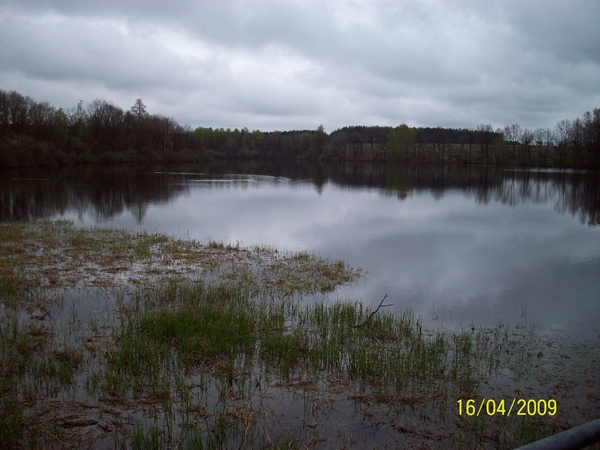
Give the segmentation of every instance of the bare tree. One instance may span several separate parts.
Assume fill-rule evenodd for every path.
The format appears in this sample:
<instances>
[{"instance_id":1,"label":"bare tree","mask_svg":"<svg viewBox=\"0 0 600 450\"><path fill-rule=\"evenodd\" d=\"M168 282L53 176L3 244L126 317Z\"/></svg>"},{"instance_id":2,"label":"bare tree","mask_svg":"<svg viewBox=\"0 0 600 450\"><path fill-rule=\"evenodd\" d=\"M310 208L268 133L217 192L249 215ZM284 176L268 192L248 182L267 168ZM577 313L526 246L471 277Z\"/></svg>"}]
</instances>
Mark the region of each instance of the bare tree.
<instances>
[{"instance_id":1,"label":"bare tree","mask_svg":"<svg viewBox=\"0 0 600 450\"><path fill-rule=\"evenodd\" d=\"M552 129L548 128L547 127L544 131L545 154L545 163L547 163L549 156L550 150L550 146L553 145L556 139L555 135Z\"/></svg>"},{"instance_id":2,"label":"bare tree","mask_svg":"<svg viewBox=\"0 0 600 450\"><path fill-rule=\"evenodd\" d=\"M512 148L512 157L513 163L516 156L516 149L520 142L522 135L523 131L521 127L518 123L513 124L505 126L504 129L504 133L506 141Z\"/></svg>"},{"instance_id":3,"label":"bare tree","mask_svg":"<svg viewBox=\"0 0 600 450\"><path fill-rule=\"evenodd\" d=\"M118 148L118 139L124 117L122 109L106 101L97 99L89 105L87 117L93 135L99 145L102 151L110 151L121 150Z\"/></svg>"},{"instance_id":4,"label":"bare tree","mask_svg":"<svg viewBox=\"0 0 600 450\"><path fill-rule=\"evenodd\" d=\"M31 127L32 135L37 139L43 140L47 138L51 135L50 128L55 111L55 109L47 102L38 103L31 101L28 110L28 121Z\"/></svg>"},{"instance_id":5,"label":"bare tree","mask_svg":"<svg viewBox=\"0 0 600 450\"><path fill-rule=\"evenodd\" d=\"M3 90L0 90L0 131L3 132L9 128L10 122L10 100L9 93Z\"/></svg>"},{"instance_id":6,"label":"bare tree","mask_svg":"<svg viewBox=\"0 0 600 450\"><path fill-rule=\"evenodd\" d=\"M533 133L533 141L536 147L537 153L537 162L538 166L543 166L542 159L542 151L544 143L544 139L545 129L541 128L536 128Z\"/></svg>"},{"instance_id":7,"label":"bare tree","mask_svg":"<svg viewBox=\"0 0 600 450\"><path fill-rule=\"evenodd\" d=\"M53 115L51 128L52 130L52 138L54 145L61 149L65 148L69 138L69 123L67 115L61 107Z\"/></svg>"},{"instance_id":8,"label":"bare tree","mask_svg":"<svg viewBox=\"0 0 600 450\"><path fill-rule=\"evenodd\" d=\"M579 118L578 118L571 122L571 126L568 130L568 142L572 148L573 162L573 167L578 168L581 162L581 153L585 138L584 133L584 126L583 121Z\"/></svg>"},{"instance_id":9,"label":"bare tree","mask_svg":"<svg viewBox=\"0 0 600 450\"><path fill-rule=\"evenodd\" d=\"M596 108L590 113L589 111L584 114L583 123L585 135L585 147L588 154L596 168L600 168L600 108Z\"/></svg>"},{"instance_id":10,"label":"bare tree","mask_svg":"<svg viewBox=\"0 0 600 450\"><path fill-rule=\"evenodd\" d=\"M466 129L466 135L467 141L469 148L469 156L468 163L472 165L472 147L475 142L475 138L476 138L474 130L470 129Z\"/></svg>"},{"instance_id":11,"label":"bare tree","mask_svg":"<svg viewBox=\"0 0 600 450\"><path fill-rule=\"evenodd\" d=\"M528 165L533 165L533 161L531 152L532 144L534 140L534 134L528 129L524 129L521 135L521 139L522 147L524 152L527 156Z\"/></svg>"},{"instance_id":12,"label":"bare tree","mask_svg":"<svg viewBox=\"0 0 600 450\"><path fill-rule=\"evenodd\" d=\"M11 91L8 95L8 120L11 130L16 133L20 133L25 132L28 124L28 109L31 99L20 94L15 91Z\"/></svg>"},{"instance_id":13,"label":"bare tree","mask_svg":"<svg viewBox=\"0 0 600 450\"><path fill-rule=\"evenodd\" d=\"M489 164L489 149L493 142L494 136L494 132L493 128L491 124L482 124L477 127L477 131L479 135L479 140L481 148L481 158L483 164Z\"/></svg>"},{"instance_id":14,"label":"bare tree","mask_svg":"<svg viewBox=\"0 0 600 450\"><path fill-rule=\"evenodd\" d=\"M571 120L562 120L556 124L555 129L555 136L557 148L557 152L558 160L559 164L564 167L566 163L567 150L569 142L569 137L571 126Z\"/></svg>"},{"instance_id":15,"label":"bare tree","mask_svg":"<svg viewBox=\"0 0 600 450\"><path fill-rule=\"evenodd\" d=\"M446 132L444 128L438 127L434 130L433 137L433 141L434 145L437 149L437 152L440 158L440 161L443 165L445 161L446 145Z\"/></svg>"}]
</instances>

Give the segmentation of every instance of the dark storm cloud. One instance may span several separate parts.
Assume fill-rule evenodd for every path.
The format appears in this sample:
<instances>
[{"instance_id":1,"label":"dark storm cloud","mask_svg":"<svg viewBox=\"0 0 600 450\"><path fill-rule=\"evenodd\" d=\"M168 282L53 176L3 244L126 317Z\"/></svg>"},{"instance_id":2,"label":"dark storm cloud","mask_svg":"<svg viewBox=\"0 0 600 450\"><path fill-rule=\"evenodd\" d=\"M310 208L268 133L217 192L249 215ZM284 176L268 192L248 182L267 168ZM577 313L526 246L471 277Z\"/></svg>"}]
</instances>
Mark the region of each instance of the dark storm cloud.
<instances>
[{"instance_id":1,"label":"dark storm cloud","mask_svg":"<svg viewBox=\"0 0 600 450\"><path fill-rule=\"evenodd\" d=\"M266 0L174 1L75 1L7 0L0 8L0 43L4 49L0 62L0 87L15 90L61 106L71 106L80 98L90 101L99 96L126 108L141 96L153 112L166 114L193 126L200 125L279 129L315 128L321 122L329 129L351 124L394 125L405 122L415 125L472 126L485 122L498 126L518 122L527 127L552 126L558 120L576 117L600 104L600 33L595 22L600 15L600 3L591 0L572 3L561 1L512 1L499 3L472 1L270 1Z\"/></svg>"}]
</instances>

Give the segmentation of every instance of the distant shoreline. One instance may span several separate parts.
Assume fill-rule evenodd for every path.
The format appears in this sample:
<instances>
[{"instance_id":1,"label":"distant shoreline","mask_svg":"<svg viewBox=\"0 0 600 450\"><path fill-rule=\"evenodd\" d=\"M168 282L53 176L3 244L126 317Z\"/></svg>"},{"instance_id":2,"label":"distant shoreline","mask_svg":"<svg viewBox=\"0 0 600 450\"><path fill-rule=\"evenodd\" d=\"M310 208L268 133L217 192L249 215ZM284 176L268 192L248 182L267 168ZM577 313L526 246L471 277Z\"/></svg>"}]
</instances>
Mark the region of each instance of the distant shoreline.
<instances>
[{"instance_id":1,"label":"distant shoreline","mask_svg":"<svg viewBox=\"0 0 600 450\"><path fill-rule=\"evenodd\" d=\"M559 121L554 128L525 129L514 123L495 130L490 124L481 124L474 128L411 127L405 124L397 126L347 126L327 134L321 125L315 130L303 130L264 132L257 130L198 127L194 129L178 124L173 118L148 113L140 98L128 112L105 100L96 100L84 108L82 102L70 110L57 109L46 102L39 103L14 91L0 91L0 167L53 166L99 163L113 164L147 162L193 162L220 159L250 159L416 163L555 168L600 169L600 108L584 113L581 119Z\"/></svg>"}]
</instances>

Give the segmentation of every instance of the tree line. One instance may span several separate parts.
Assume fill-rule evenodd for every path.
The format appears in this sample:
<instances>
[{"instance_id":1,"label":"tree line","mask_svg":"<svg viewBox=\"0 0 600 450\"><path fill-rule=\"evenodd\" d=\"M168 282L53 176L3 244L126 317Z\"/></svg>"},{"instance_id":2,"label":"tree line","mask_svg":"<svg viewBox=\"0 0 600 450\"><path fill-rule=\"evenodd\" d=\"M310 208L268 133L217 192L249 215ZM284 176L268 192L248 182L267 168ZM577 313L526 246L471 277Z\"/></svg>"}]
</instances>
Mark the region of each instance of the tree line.
<instances>
[{"instance_id":1,"label":"tree line","mask_svg":"<svg viewBox=\"0 0 600 450\"><path fill-rule=\"evenodd\" d=\"M171 117L148 113L145 105L140 98L126 111L110 102L98 99L85 106L82 101L70 109L55 108L47 102L38 102L17 92L0 90L0 166L12 166L109 162L154 161L193 161L224 158L253 159L290 159L360 161L386 161L408 163L471 164L504 166L578 168L600 168L600 108L584 113L581 118L560 121L552 128L526 129L515 123L495 130L489 123L472 128L412 127L405 124L394 127L366 126L350 126L326 133L322 125L315 130L262 132L258 130L199 127L194 129L179 124Z\"/></svg>"}]
</instances>

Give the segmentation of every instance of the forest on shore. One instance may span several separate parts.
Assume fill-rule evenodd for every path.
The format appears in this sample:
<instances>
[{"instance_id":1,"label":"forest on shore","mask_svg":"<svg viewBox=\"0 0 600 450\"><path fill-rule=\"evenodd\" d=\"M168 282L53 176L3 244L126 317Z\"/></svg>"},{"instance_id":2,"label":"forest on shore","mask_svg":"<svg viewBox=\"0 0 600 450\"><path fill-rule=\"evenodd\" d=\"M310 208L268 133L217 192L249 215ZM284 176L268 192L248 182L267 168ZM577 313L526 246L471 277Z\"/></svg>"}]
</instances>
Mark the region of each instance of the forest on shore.
<instances>
[{"instance_id":1,"label":"forest on shore","mask_svg":"<svg viewBox=\"0 0 600 450\"><path fill-rule=\"evenodd\" d=\"M82 101L70 109L57 108L46 102L38 102L15 91L0 90L0 167L139 162L175 162L223 159L331 160L348 161L381 161L409 163L460 164L478 164L517 167L542 167L588 169L600 169L600 108L585 112L580 118L560 120L553 128L526 129L516 123L495 129L489 124L481 124L473 128L411 127L403 123L397 127L381 126L347 126L327 134L322 125L315 130L303 130L264 132L256 130L181 126L171 117L148 113L145 104L139 98L127 112L110 102L98 99L85 106Z\"/></svg>"}]
</instances>

